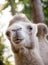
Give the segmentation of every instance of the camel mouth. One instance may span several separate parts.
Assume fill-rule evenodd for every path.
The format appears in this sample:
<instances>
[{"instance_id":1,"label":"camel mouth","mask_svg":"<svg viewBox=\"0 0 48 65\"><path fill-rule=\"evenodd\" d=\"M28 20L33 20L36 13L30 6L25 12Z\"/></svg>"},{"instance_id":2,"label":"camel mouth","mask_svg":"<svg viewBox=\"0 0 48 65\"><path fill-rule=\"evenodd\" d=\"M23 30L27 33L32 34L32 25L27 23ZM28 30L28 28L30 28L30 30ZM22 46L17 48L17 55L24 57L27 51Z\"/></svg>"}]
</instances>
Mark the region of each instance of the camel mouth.
<instances>
[{"instance_id":1,"label":"camel mouth","mask_svg":"<svg viewBox=\"0 0 48 65\"><path fill-rule=\"evenodd\" d=\"M14 41L17 45L18 44L24 40L22 39L17 39Z\"/></svg>"}]
</instances>

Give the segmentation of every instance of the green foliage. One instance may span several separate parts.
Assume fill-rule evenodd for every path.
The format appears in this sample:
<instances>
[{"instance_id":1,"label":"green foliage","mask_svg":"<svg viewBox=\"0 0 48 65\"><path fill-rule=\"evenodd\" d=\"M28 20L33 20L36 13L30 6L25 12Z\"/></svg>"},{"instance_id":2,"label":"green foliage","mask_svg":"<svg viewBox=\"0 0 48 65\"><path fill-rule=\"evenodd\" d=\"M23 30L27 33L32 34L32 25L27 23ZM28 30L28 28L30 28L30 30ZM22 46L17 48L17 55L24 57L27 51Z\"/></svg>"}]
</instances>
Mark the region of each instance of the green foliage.
<instances>
[{"instance_id":1,"label":"green foliage","mask_svg":"<svg viewBox=\"0 0 48 65\"><path fill-rule=\"evenodd\" d=\"M11 6L11 11L12 15L15 15L16 11L16 9L15 11L16 7L15 0L6 0L8 1L10 6Z\"/></svg>"},{"instance_id":2,"label":"green foliage","mask_svg":"<svg viewBox=\"0 0 48 65\"><path fill-rule=\"evenodd\" d=\"M43 7L45 18L46 23L48 26L48 0L42 0Z\"/></svg>"},{"instance_id":3,"label":"green foliage","mask_svg":"<svg viewBox=\"0 0 48 65\"><path fill-rule=\"evenodd\" d=\"M19 0L17 4L18 5L19 4L23 4L24 6L24 8L18 13L23 13L27 15L25 16L29 17L27 18L31 20L31 18L30 13L31 15L30 6L30 0ZM16 12L17 14L17 11Z\"/></svg>"},{"instance_id":4,"label":"green foliage","mask_svg":"<svg viewBox=\"0 0 48 65\"><path fill-rule=\"evenodd\" d=\"M0 36L0 60L3 60L3 55L5 46L4 45L2 42L2 36Z\"/></svg>"},{"instance_id":5,"label":"green foliage","mask_svg":"<svg viewBox=\"0 0 48 65\"><path fill-rule=\"evenodd\" d=\"M8 7L9 3L5 3L0 10L0 12Z\"/></svg>"},{"instance_id":6,"label":"green foliage","mask_svg":"<svg viewBox=\"0 0 48 65\"><path fill-rule=\"evenodd\" d=\"M4 0L8 3L5 3L2 7L0 11L4 10L5 9L10 5L11 7L11 11L9 11L13 14L11 15L15 15L15 13L22 13L26 14L27 17L31 20L32 17L31 17L30 4L30 0L20 0L17 2L14 1L16 0ZM45 17L46 24L48 25L48 0L41 0L43 5L43 9ZM19 12L17 11L16 10L18 4L23 4L24 6L23 10Z\"/></svg>"},{"instance_id":7,"label":"green foliage","mask_svg":"<svg viewBox=\"0 0 48 65\"><path fill-rule=\"evenodd\" d=\"M26 15L30 20L31 18L30 13L31 15L30 6L29 4L25 4L24 7L24 8L21 12L25 14L26 14Z\"/></svg>"},{"instance_id":8,"label":"green foliage","mask_svg":"<svg viewBox=\"0 0 48 65\"><path fill-rule=\"evenodd\" d=\"M16 6L15 0L4 0L6 1L6 3L2 5L2 9L0 5L0 12L5 9L10 5L11 7L11 11L12 15L15 15L16 11L15 12Z\"/></svg>"},{"instance_id":9,"label":"green foliage","mask_svg":"<svg viewBox=\"0 0 48 65\"><path fill-rule=\"evenodd\" d=\"M11 6L11 10L10 11L12 15L15 15L15 13L23 13L26 14L27 17L31 20L32 17L31 17L30 4L30 0L20 0L17 2L14 1L16 0L4 0L6 1L5 4L4 3L1 7L0 5L0 11L1 13L3 9L4 10L9 6ZM8 58L12 57L10 56L12 55L8 56L5 60L3 56L4 52L4 51L6 47L3 43L2 40L3 36L4 35L0 36L0 60L4 62L5 64L6 65L12 65L8 60ZM43 5L43 9L45 17L46 24L48 25L48 0L41 0ZM17 5L20 5L18 4L23 4L24 6L24 8L20 11L18 12L17 9Z\"/></svg>"},{"instance_id":10,"label":"green foliage","mask_svg":"<svg viewBox=\"0 0 48 65\"><path fill-rule=\"evenodd\" d=\"M11 65L13 64L9 61L7 60L13 55L9 55L9 56L4 58L3 54L4 56L4 52L5 48L7 48L4 44L2 38L4 38L4 36L2 34L0 37L0 61L1 65L2 63L5 65ZM3 63L3 62L4 62L5 63Z\"/></svg>"}]
</instances>

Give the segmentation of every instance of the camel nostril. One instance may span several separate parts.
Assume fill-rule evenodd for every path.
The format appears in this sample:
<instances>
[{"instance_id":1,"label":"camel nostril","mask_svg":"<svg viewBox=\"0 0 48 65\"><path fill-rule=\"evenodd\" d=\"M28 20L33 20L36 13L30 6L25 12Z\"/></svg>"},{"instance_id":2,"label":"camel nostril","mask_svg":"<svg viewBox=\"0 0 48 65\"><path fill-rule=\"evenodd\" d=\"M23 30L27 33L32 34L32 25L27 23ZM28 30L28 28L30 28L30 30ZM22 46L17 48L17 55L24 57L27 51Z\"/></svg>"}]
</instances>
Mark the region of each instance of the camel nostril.
<instances>
[{"instance_id":1,"label":"camel nostril","mask_svg":"<svg viewBox=\"0 0 48 65\"><path fill-rule=\"evenodd\" d=\"M15 29L12 29L13 33L14 32L21 30L23 28L19 28Z\"/></svg>"},{"instance_id":2,"label":"camel nostril","mask_svg":"<svg viewBox=\"0 0 48 65\"><path fill-rule=\"evenodd\" d=\"M7 37L10 37L10 31L7 31L6 34Z\"/></svg>"}]
</instances>

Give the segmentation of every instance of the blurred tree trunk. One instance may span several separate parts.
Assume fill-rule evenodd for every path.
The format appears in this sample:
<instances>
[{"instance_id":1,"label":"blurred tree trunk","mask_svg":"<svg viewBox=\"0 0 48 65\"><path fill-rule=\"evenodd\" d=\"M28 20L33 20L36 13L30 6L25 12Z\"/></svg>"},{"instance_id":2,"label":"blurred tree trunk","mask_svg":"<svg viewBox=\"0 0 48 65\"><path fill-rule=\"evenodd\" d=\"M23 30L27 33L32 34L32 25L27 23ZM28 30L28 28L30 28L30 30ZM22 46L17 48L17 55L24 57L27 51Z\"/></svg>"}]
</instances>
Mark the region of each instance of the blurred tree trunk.
<instances>
[{"instance_id":1,"label":"blurred tree trunk","mask_svg":"<svg viewBox=\"0 0 48 65\"><path fill-rule=\"evenodd\" d=\"M15 15L16 13L16 9L15 11L16 7L15 0L8 0L9 4L11 7L11 11L12 15Z\"/></svg>"},{"instance_id":2,"label":"blurred tree trunk","mask_svg":"<svg viewBox=\"0 0 48 65\"><path fill-rule=\"evenodd\" d=\"M34 23L44 23L45 22L44 17L43 11L42 7L41 0L31 0L30 2L31 12L32 18Z\"/></svg>"},{"instance_id":3,"label":"blurred tree trunk","mask_svg":"<svg viewBox=\"0 0 48 65\"><path fill-rule=\"evenodd\" d=\"M0 60L0 65L4 65L3 61Z\"/></svg>"}]
</instances>

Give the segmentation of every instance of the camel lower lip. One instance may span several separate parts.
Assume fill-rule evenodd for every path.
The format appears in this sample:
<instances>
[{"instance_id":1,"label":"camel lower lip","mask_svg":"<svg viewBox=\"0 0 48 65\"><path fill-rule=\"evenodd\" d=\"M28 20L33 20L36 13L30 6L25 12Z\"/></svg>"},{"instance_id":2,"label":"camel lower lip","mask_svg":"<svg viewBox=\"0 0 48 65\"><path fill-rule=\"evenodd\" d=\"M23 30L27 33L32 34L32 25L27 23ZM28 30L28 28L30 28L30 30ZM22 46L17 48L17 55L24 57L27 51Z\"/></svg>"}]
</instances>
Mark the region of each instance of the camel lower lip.
<instances>
[{"instance_id":1,"label":"camel lower lip","mask_svg":"<svg viewBox=\"0 0 48 65\"><path fill-rule=\"evenodd\" d=\"M15 43L19 43L24 39L19 39L15 41Z\"/></svg>"}]
</instances>

